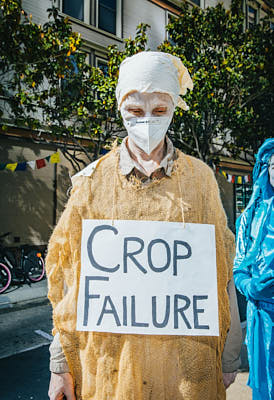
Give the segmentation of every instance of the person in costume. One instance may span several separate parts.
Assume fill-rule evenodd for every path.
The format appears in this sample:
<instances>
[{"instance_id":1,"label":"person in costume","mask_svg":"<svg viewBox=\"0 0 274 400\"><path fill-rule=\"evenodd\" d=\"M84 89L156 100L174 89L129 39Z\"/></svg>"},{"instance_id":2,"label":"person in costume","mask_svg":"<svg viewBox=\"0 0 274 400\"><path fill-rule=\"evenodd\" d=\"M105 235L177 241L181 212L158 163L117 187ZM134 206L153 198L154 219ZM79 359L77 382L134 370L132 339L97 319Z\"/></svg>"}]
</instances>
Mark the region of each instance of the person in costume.
<instances>
[{"instance_id":1,"label":"person in costume","mask_svg":"<svg viewBox=\"0 0 274 400\"><path fill-rule=\"evenodd\" d=\"M253 190L251 198L246 208L237 221L237 245L233 271L236 287L247 298L247 329L246 342L250 367L248 385L252 388L253 400L274 400L274 387L273 383L274 371L274 330L273 326L274 316L274 139L267 139L260 148L257 155L256 162L253 172Z\"/></svg>"},{"instance_id":2,"label":"person in costume","mask_svg":"<svg viewBox=\"0 0 274 400\"><path fill-rule=\"evenodd\" d=\"M180 96L193 86L189 73L179 58L161 52L142 52L124 60L120 67L119 79L116 91L117 102L128 134L120 146L116 146L105 156L91 164L72 178L73 187L69 201L50 239L46 263L49 291L48 295L53 307L54 339L50 349L51 355L50 369L52 373L49 394L51 400L60 400L64 394L67 399L88 400L221 400L226 398L226 389L235 379L241 345L241 331L232 272L234 253L234 237L227 227L226 217L221 203L218 186L212 171L204 162L176 150L166 134L176 106L188 110L187 105ZM220 336L173 336L120 334L76 331L76 305L79 286L82 219L142 220L210 224L215 225Z\"/></svg>"}]
</instances>

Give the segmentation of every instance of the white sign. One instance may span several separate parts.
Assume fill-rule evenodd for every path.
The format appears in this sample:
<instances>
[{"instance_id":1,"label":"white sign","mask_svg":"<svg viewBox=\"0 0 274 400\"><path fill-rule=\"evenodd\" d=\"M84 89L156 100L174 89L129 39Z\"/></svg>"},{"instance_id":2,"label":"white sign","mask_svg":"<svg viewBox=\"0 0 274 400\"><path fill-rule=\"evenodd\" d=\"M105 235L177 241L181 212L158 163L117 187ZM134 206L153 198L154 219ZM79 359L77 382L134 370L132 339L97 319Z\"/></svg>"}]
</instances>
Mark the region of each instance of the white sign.
<instances>
[{"instance_id":1,"label":"white sign","mask_svg":"<svg viewBox=\"0 0 274 400\"><path fill-rule=\"evenodd\" d=\"M77 307L77 330L134 334L175 335L194 335L219 336L216 264L215 226L200 224L186 224L169 222L149 221L115 220L113 224L108 220L83 220L82 233L81 264L80 284Z\"/></svg>"}]
</instances>

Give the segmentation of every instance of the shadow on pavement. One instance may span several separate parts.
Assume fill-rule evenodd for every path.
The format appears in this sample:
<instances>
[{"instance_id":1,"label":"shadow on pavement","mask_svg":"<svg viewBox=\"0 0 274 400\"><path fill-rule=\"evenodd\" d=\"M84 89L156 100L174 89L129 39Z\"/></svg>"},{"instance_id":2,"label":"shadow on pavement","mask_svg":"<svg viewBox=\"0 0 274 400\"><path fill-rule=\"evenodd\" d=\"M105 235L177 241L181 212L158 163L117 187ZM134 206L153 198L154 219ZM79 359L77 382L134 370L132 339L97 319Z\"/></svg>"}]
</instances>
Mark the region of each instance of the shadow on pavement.
<instances>
[{"instance_id":1,"label":"shadow on pavement","mask_svg":"<svg viewBox=\"0 0 274 400\"><path fill-rule=\"evenodd\" d=\"M49 346L45 346L22 353L0 360L0 370L1 372L0 377L1 399L6 400L47 400L49 399L47 394L50 376L49 367Z\"/></svg>"}]
</instances>

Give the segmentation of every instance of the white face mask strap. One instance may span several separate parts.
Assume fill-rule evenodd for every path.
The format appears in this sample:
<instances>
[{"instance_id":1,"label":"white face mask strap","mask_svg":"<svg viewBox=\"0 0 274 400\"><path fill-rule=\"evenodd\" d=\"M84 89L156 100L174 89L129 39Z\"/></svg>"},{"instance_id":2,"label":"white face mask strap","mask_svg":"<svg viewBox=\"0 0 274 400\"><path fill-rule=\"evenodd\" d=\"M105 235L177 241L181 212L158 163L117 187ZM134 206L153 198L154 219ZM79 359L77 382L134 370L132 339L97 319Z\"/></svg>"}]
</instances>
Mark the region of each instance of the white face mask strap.
<instances>
[{"instance_id":1,"label":"white face mask strap","mask_svg":"<svg viewBox=\"0 0 274 400\"><path fill-rule=\"evenodd\" d=\"M183 228L184 230L186 226L185 225L185 220L184 207L183 196L181 182L180 178L180 174L178 172L177 174L178 184L180 195L180 202L182 218Z\"/></svg>"},{"instance_id":2,"label":"white face mask strap","mask_svg":"<svg viewBox=\"0 0 274 400\"><path fill-rule=\"evenodd\" d=\"M116 184L116 176L118 172L119 157L117 157L116 167L114 173L113 187L112 198L112 211L111 216L112 226L114 226L115 208L115 204Z\"/></svg>"}]
</instances>

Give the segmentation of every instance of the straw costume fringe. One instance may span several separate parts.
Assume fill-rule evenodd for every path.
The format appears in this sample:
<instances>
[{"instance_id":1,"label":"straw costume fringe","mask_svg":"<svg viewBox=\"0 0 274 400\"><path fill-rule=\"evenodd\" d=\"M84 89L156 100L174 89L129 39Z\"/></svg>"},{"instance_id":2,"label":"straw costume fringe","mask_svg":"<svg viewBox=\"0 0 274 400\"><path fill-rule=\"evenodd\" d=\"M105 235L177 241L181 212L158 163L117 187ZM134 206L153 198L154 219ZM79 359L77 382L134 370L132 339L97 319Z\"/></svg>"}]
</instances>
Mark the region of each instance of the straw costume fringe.
<instances>
[{"instance_id":1,"label":"straw costume fringe","mask_svg":"<svg viewBox=\"0 0 274 400\"><path fill-rule=\"evenodd\" d=\"M224 400L226 396L222 380L221 358L227 333L230 323L229 301L226 289L232 275L233 243L233 236L227 227L225 214L220 200L218 187L212 171L201 161L177 151L178 156L171 177L165 177L144 186L134 179L129 180L119 172L119 149L115 148L100 164L90 177L83 176L77 177L68 203L51 237L46 262L49 290L48 295L53 307L54 333L59 330L61 343L71 372L76 385L77 400ZM219 313L220 337L132 335L76 331L76 305L79 286L81 233L82 219L113 219L168 221L214 224L216 233ZM63 280L68 289L65 294L63 288ZM108 190L112 182L114 190Z\"/></svg>"}]
</instances>

